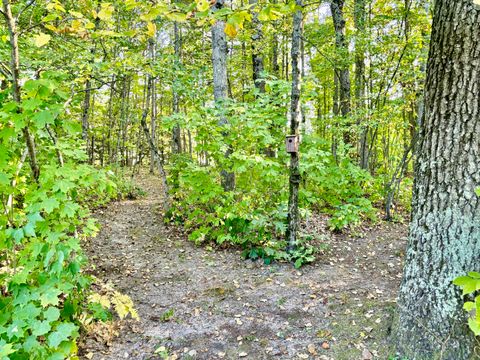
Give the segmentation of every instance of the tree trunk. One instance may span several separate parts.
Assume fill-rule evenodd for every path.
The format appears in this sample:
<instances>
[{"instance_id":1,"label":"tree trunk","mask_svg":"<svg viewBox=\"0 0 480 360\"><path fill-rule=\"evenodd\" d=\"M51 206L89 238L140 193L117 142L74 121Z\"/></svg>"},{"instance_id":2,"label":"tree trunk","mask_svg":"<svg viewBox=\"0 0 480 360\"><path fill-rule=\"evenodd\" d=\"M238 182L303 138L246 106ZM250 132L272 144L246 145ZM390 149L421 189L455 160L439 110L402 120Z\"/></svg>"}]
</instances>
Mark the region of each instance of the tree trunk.
<instances>
[{"instance_id":1,"label":"tree trunk","mask_svg":"<svg viewBox=\"0 0 480 360\"><path fill-rule=\"evenodd\" d=\"M179 25L176 21L174 24L174 66L177 71L181 63L181 35ZM173 127L172 134L172 151L174 154L178 154L182 151L181 134L181 130L180 126L177 121ZM179 111L179 103L180 99L178 89L179 82L178 79L174 79L173 84L173 113L178 115Z\"/></svg>"},{"instance_id":2,"label":"tree trunk","mask_svg":"<svg viewBox=\"0 0 480 360\"><path fill-rule=\"evenodd\" d=\"M293 27L291 53L292 67L292 81L291 104L291 111L290 134L299 136L299 126L301 118L300 100L301 88L300 50L300 44L302 36L302 22L303 18L302 9L302 0L296 0L296 5L300 8L294 13L293 22ZM299 167L299 152L291 152L290 167L289 190L288 212L286 237L288 249L286 250L291 251L295 249L297 244L298 218L298 194L301 177Z\"/></svg>"},{"instance_id":3,"label":"tree trunk","mask_svg":"<svg viewBox=\"0 0 480 360\"><path fill-rule=\"evenodd\" d=\"M363 115L357 120L361 130L359 149L359 164L362 169L368 169L368 149L367 145L368 129L368 124L363 124L362 118L365 111L365 57L363 40L365 29L365 21L366 15L365 0L355 0L354 7L354 22L356 30L355 47L355 107L356 111Z\"/></svg>"},{"instance_id":4,"label":"tree trunk","mask_svg":"<svg viewBox=\"0 0 480 360\"><path fill-rule=\"evenodd\" d=\"M262 25L258 18L258 13L254 11L252 22L254 29L252 37L252 56L253 78L255 87L259 90L260 93L265 93L265 81L262 74L264 70L264 63L262 55L260 50L262 46L261 42L263 38ZM252 5L257 4L258 0L251 0L248 2Z\"/></svg>"},{"instance_id":5,"label":"tree trunk","mask_svg":"<svg viewBox=\"0 0 480 360\"><path fill-rule=\"evenodd\" d=\"M226 35L224 30L225 26L225 22L218 19L212 27L212 54L213 76L214 98L216 103L220 105L223 100L227 99L228 84L227 73L227 48ZM234 189L235 185L235 175L224 168L221 172L222 186L225 191L230 191ZM221 114L219 121L219 126L226 126L228 123L227 117ZM215 11L223 8L224 0L217 0L214 6ZM225 152L225 157L227 158L232 154L232 149L230 148ZM223 136L227 136L225 132Z\"/></svg>"},{"instance_id":6,"label":"tree trunk","mask_svg":"<svg viewBox=\"0 0 480 360\"><path fill-rule=\"evenodd\" d=\"M10 2L9 0L3 0L3 14L6 20L9 34L9 39L11 50L11 55L10 59L13 93L14 101L21 105L22 100L21 98L20 77L20 62L18 42L18 34L16 21L12 14ZM24 138L28 151L30 164L34 180L38 182L40 174L40 169L37 162L35 141L28 128L26 125L22 130Z\"/></svg>"},{"instance_id":7,"label":"tree trunk","mask_svg":"<svg viewBox=\"0 0 480 360\"><path fill-rule=\"evenodd\" d=\"M81 117L82 125L82 138L85 142L88 149L88 136L89 122L89 118L91 99L91 82L89 77L85 83L85 94L82 109L82 119Z\"/></svg>"},{"instance_id":8,"label":"tree trunk","mask_svg":"<svg viewBox=\"0 0 480 360\"><path fill-rule=\"evenodd\" d=\"M412 360L427 359L466 360L472 356L474 337L467 327L465 313L462 309L462 297L452 282L455 277L480 268L480 199L475 194L475 189L480 183L480 109L478 99L480 79L480 7L475 8L471 0L436 0L425 90L425 111L418 139L412 219L403 278L399 296L399 314L394 328L398 352Z\"/></svg>"},{"instance_id":9,"label":"tree trunk","mask_svg":"<svg viewBox=\"0 0 480 360\"><path fill-rule=\"evenodd\" d=\"M164 202L163 208L166 213L170 208L169 188L168 186L166 174L163 163L163 159L156 145L153 141L150 130L148 128L146 120L148 116L150 105L152 90L153 79L150 75L147 77L146 92L146 97L145 104L141 119L141 125L150 148L150 150L154 153L155 159L162 182L162 188L163 192Z\"/></svg>"},{"instance_id":10,"label":"tree trunk","mask_svg":"<svg viewBox=\"0 0 480 360\"><path fill-rule=\"evenodd\" d=\"M343 12L344 0L331 0L331 10L335 31L335 42L338 55L342 60L339 67L335 70L338 75L339 86L340 110L342 117L346 117L349 116L351 109L351 87L348 60L348 47L345 36L345 20ZM346 123L347 128L344 132L344 142L348 144L351 143L351 131Z\"/></svg>"}]
</instances>

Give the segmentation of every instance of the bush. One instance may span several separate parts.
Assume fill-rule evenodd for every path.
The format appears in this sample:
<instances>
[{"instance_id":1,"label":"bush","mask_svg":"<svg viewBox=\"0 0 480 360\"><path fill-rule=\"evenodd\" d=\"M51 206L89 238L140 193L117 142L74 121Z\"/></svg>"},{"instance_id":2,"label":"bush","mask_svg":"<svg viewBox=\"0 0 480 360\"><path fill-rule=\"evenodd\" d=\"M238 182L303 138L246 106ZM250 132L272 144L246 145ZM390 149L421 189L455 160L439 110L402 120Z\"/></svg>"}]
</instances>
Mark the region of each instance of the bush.
<instances>
[{"instance_id":1,"label":"bush","mask_svg":"<svg viewBox=\"0 0 480 360\"><path fill-rule=\"evenodd\" d=\"M212 241L221 246L232 245L241 247L246 258L262 258L268 263L274 260L293 258L285 253L286 244L284 240L287 216L289 156L283 151L272 157L267 155L269 148L283 148L284 109L267 96L252 104L224 103L221 111L229 120L229 127L218 126L218 112L214 109L205 109L199 118L199 112L193 113L194 119L184 118L184 122L194 126L197 140L195 151L207 159L200 165L187 155L176 155L169 170L169 181L172 186L173 205L166 219L180 223L190 232L190 239L197 244ZM301 169L303 181L300 193L300 206L305 209L312 208L331 214L330 227L339 230L362 221L365 217L374 218L375 212L367 193L372 181L371 175L356 166L346 157L337 164L331 153L325 150L325 143L314 137L304 137L301 147ZM236 177L236 187L234 191L225 192L220 184L220 173L222 169L234 172ZM309 248L305 246L301 256L296 256L297 264L310 262L313 254ZM232 149L229 157L225 158L226 149Z\"/></svg>"}]
</instances>

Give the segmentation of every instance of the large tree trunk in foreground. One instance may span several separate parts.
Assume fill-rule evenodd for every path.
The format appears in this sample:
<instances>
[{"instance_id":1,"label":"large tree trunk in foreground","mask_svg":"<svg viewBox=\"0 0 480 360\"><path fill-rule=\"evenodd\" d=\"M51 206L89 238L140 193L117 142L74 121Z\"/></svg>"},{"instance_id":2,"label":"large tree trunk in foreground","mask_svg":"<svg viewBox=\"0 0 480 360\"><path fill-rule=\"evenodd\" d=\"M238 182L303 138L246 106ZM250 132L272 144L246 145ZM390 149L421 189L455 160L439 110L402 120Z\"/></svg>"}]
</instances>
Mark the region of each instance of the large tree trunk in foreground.
<instances>
[{"instance_id":1,"label":"large tree trunk in foreground","mask_svg":"<svg viewBox=\"0 0 480 360\"><path fill-rule=\"evenodd\" d=\"M290 131L290 135L299 135L299 126L301 118L300 100L301 88L300 48L300 43L302 35L302 21L303 17L301 8L294 13L293 24L292 44L291 48L292 70L291 114ZM291 154L290 165L289 192L288 213L286 237L289 252L294 250L297 244L298 218L298 194L301 177L299 167L299 154L295 152ZM302 0L296 0L297 7L302 7Z\"/></svg>"},{"instance_id":2,"label":"large tree trunk in foreground","mask_svg":"<svg viewBox=\"0 0 480 360\"><path fill-rule=\"evenodd\" d=\"M420 129L415 175L413 211L403 279L399 297L399 315L394 328L398 352L411 360L428 359L466 360L472 356L474 337L467 327L460 293L452 283L453 279L469 271L480 269L480 199L475 194L475 188L480 185L480 110L479 106L480 74L480 8L474 6L471 0L437 0L435 7L430 51L428 63L425 96L425 113Z\"/></svg>"},{"instance_id":3,"label":"large tree trunk in foreground","mask_svg":"<svg viewBox=\"0 0 480 360\"><path fill-rule=\"evenodd\" d=\"M227 71L227 48L226 35L224 30L225 26L225 22L218 19L212 27L212 54L213 76L214 98L216 103L220 105L223 100L227 99L228 84ZM235 189L235 174L225 169L221 171L222 186L226 192ZM219 121L219 126L224 126L228 124L227 116L221 115ZM217 0L214 6L214 11L223 8L224 0ZM225 157L227 158L232 154L232 149L230 148L225 152Z\"/></svg>"}]
</instances>

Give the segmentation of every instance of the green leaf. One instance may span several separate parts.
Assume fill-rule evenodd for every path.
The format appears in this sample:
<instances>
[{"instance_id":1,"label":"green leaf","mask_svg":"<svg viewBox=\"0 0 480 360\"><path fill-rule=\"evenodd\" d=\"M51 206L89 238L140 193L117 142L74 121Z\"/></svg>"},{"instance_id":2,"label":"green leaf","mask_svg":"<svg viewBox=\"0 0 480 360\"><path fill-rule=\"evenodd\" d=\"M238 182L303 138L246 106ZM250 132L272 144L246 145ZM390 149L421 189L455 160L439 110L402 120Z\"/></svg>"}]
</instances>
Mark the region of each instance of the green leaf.
<instances>
[{"instance_id":1,"label":"green leaf","mask_svg":"<svg viewBox=\"0 0 480 360\"><path fill-rule=\"evenodd\" d=\"M40 99L32 98L24 101L22 104L23 109L27 111L33 111L37 109L42 105L42 101Z\"/></svg>"},{"instance_id":2,"label":"green leaf","mask_svg":"<svg viewBox=\"0 0 480 360\"><path fill-rule=\"evenodd\" d=\"M297 269L301 268L301 267L303 264L303 262L301 258L300 258L296 260L294 264L294 267Z\"/></svg>"},{"instance_id":3,"label":"green leaf","mask_svg":"<svg viewBox=\"0 0 480 360\"><path fill-rule=\"evenodd\" d=\"M60 316L60 312L58 308L54 307L49 307L43 314L44 319L49 322L52 322L58 320Z\"/></svg>"},{"instance_id":4,"label":"green leaf","mask_svg":"<svg viewBox=\"0 0 480 360\"><path fill-rule=\"evenodd\" d=\"M14 315L16 319L27 320L31 319L35 319L41 313L41 309L33 304L34 303L28 303L26 306L22 307L16 307L14 311Z\"/></svg>"},{"instance_id":5,"label":"green leaf","mask_svg":"<svg viewBox=\"0 0 480 360\"><path fill-rule=\"evenodd\" d=\"M18 228L20 229L14 229L12 233L14 239L17 244L19 244L22 240L24 237L24 232L22 228Z\"/></svg>"},{"instance_id":6,"label":"green leaf","mask_svg":"<svg viewBox=\"0 0 480 360\"><path fill-rule=\"evenodd\" d=\"M477 280L472 278L468 276L461 276L453 280L453 284L457 285L463 289L463 295L465 295L471 293L475 291L477 287Z\"/></svg>"},{"instance_id":7,"label":"green leaf","mask_svg":"<svg viewBox=\"0 0 480 360\"><path fill-rule=\"evenodd\" d=\"M63 179L56 182L53 187L53 190L56 191L60 190L61 192L66 193L75 187L75 185L73 182Z\"/></svg>"},{"instance_id":8,"label":"green leaf","mask_svg":"<svg viewBox=\"0 0 480 360\"><path fill-rule=\"evenodd\" d=\"M48 198L41 203L41 208L45 210L48 213L50 213L55 209L59 207L59 202L54 198Z\"/></svg>"},{"instance_id":9,"label":"green leaf","mask_svg":"<svg viewBox=\"0 0 480 360\"><path fill-rule=\"evenodd\" d=\"M70 202L66 202L68 203L65 203L60 213L61 215L65 217L72 218L74 217L77 211L80 207L78 204Z\"/></svg>"},{"instance_id":10,"label":"green leaf","mask_svg":"<svg viewBox=\"0 0 480 360\"><path fill-rule=\"evenodd\" d=\"M39 128L43 128L48 124L53 124L55 120L55 118L52 113L51 111L45 110L35 114L33 118L36 122L37 127Z\"/></svg>"},{"instance_id":11,"label":"green leaf","mask_svg":"<svg viewBox=\"0 0 480 360\"><path fill-rule=\"evenodd\" d=\"M38 222L44 221L43 217L41 216L39 212L34 212L36 213L31 213L27 215L28 221L34 224L36 224Z\"/></svg>"},{"instance_id":12,"label":"green leaf","mask_svg":"<svg viewBox=\"0 0 480 360\"><path fill-rule=\"evenodd\" d=\"M479 336L480 334L480 323L473 318L469 318L468 321L469 326L472 331L474 332L475 336Z\"/></svg>"},{"instance_id":13,"label":"green leaf","mask_svg":"<svg viewBox=\"0 0 480 360\"><path fill-rule=\"evenodd\" d=\"M37 336L41 336L47 334L51 329L50 323L49 322L45 320L46 321L38 321L34 324L36 325L32 327L32 335Z\"/></svg>"},{"instance_id":14,"label":"green leaf","mask_svg":"<svg viewBox=\"0 0 480 360\"><path fill-rule=\"evenodd\" d=\"M64 341L68 340L74 333L77 329L77 328L78 327L71 323L62 323L57 326L56 331L55 331L48 336L48 345L53 348L58 348L60 344Z\"/></svg>"},{"instance_id":15,"label":"green leaf","mask_svg":"<svg viewBox=\"0 0 480 360\"><path fill-rule=\"evenodd\" d=\"M55 306L59 304L59 300L58 298L61 293L61 291L55 288L51 287L40 296L40 301L42 306L45 307L49 305L55 305Z\"/></svg>"},{"instance_id":16,"label":"green leaf","mask_svg":"<svg viewBox=\"0 0 480 360\"><path fill-rule=\"evenodd\" d=\"M11 344L7 344L4 339L0 339L0 359L8 359L8 355L12 354L13 353L17 351L13 349L13 345Z\"/></svg>"},{"instance_id":17,"label":"green leaf","mask_svg":"<svg viewBox=\"0 0 480 360\"><path fill-rule=\"evenodd\" d=\"M480 273L478 272L471 271L473 272L469 272L468 275L469 277L477 279L480 279Z\"/></svg>"},{"instance_id":18,"label":"green leaf","mask_svg":"<svg viewBox=\"0 0 480 360\"><path fill-rule=\"evenodd\" d=\"M36 237L35 229L34 224L33 224L30 222L26 224L23 229L24 231L25 236L30 237Z\"/></svg>"}]
</instances>

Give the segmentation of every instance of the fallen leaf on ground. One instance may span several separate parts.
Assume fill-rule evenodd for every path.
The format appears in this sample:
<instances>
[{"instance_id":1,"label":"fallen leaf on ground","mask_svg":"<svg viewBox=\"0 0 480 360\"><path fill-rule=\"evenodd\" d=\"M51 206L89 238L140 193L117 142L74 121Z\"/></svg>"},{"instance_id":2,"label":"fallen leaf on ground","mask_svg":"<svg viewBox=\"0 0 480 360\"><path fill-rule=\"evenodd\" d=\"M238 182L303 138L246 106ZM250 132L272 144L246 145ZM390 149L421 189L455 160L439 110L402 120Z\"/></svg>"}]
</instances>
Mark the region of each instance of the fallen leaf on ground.
<instances>
[{"instance_id":1,"label":"fallen leaf on ground","mask_svg":"<svg viewBox=\"0 0 480 360\"><path fill-rule=\"evenodd\" d=\"M366 348L365 348L362 353L362 359L365 360L369 360L373 359L373 356L371 352Z\"/></svg>"}]
</instances>

